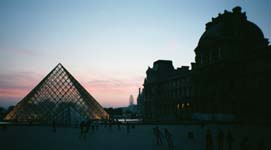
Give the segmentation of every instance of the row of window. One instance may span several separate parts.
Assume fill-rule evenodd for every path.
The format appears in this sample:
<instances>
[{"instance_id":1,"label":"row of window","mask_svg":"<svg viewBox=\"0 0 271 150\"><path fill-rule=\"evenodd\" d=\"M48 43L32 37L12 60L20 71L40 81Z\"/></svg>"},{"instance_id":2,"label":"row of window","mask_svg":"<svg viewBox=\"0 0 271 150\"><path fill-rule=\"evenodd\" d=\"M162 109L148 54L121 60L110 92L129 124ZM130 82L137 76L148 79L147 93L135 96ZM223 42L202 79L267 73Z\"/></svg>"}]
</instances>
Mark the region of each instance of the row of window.
<instances>
[{"instance_id":1,"label":"row of window","mask_svg":"<svg viewBox=\"0 0 271 150\"><path fill-rule=\"evenodd\" d=\"M191 108L191 103L189 102L185 102L187 103L180 103L176 105L177 109L178 110Z\"/></svg>"},{"instance_id":2,"label":"row of window","mask_svg":"<svg viewBox=\"0 0 271 150\"><path fill-rule=\"evenodd\" d=\"M163 88L168 89L179 87L184 87L190 85L191 85L191 81L190 78L183 78L181 79L175 80L168 82L167 83L162 85Z\"/></svg>"},{"instance_id":3,"label":"row of window","mask_svg":"<svg viewBox=\"0 0 271 150\"><path fill-rule=\"evenodd\" d=\"M185 88L185 87L183 88L175 89L171 91L163 91L162 96L163 97L169 98L184 97L191 97L192 92L192 88L190 87Z\"/></svg>"},{"instance_id":4,"label":"row of window","mask_svg":"<svg viewBox=\"0 0 271 150\"><path fill-rule=\"evenodd\" d=\"M150 98L154 96L156 96L160 95L160 97L165 98L170 98L185 97L191 97L192 95L192 87L189 87L185 88L179 88L174 90L168 91L156 91L158 90L154 91L156 90L150 91L145 91L145 97Z\"/></svg>"}]
</instances>

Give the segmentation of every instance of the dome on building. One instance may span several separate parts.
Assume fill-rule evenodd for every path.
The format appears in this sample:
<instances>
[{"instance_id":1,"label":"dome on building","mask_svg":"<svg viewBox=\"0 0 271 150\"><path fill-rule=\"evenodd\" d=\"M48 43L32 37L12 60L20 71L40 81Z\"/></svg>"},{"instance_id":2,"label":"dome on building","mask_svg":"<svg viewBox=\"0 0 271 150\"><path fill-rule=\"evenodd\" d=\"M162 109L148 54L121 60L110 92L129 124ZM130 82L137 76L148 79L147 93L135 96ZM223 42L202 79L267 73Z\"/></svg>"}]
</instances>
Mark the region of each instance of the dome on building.
<instances>
[{"instance_id":1,"label":"dome on building","mask_svg":"<svg viewBox=\"0 0 271 150\"><path fill-rule=\"evenodd\" d=\"M202 49L218 47L222 47L226 46L233 45L237 46L241 48L252 48L252 49L265 47L268 46L268 40L264 38L264 35L260 28L255 24L247 20L247 18L245 12L241 12L241 7L234 7L231 12L225 10L223 14L219 14L217 18L212 18L212 21L206 24L206 30L201 37L199 41L198 46L195 51Z\"/></svg>"}]
</instances>

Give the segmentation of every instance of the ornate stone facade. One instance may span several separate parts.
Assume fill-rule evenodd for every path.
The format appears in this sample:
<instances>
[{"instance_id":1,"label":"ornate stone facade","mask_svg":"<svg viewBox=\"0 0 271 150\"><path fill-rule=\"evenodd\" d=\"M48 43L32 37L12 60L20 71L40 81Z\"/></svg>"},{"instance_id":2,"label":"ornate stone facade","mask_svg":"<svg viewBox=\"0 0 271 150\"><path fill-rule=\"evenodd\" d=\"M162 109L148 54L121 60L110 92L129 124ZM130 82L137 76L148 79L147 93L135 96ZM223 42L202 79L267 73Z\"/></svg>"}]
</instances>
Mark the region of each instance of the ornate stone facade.
<instances>
[{"instance_id":1,"label":"ornate stone facade","mask_svg":"<svg viewBox=\"0 0 271 150\"><path fill-rule=\"evenodd\" d=\"M240 7L236 7L231 12L225 11L224 14L220 14L210 22L206 24L206 30L200 39L198 45L195 50L196 58L195 57L196 62L192 64L193 76L193 103L195 112L209 113L213 114L214 113L233 114L239 120L262 120L270 115L269 102L270 96L268 92L268 87L271 83L271 62L270 58L271 54L271 48L268 44L268 40L264 38L262 31L253 23L247 20L246 14L242 12Z\"/></svg>"},{"instance_id":2,"label":"ornate stone facade","mask_svg":"<svg viewBox=\"0 0 271 150\"><path fill-rule=\"evenodd\" d=\"M232 120L261 121L270 120L271 109L269 107L270 102L269 85L271 85L271 47L258 26L247 20L245 12L242 12L240 7L235 7L231 12L225 10L223 14L220 14L210 22L206 24L206 30L200 38L199 42L195 50L196 57L191 70L186 67L179 68L175 70L171 61L155 61L153 68L148 68L147 72L147 76L144 83L144 117L152 120L172 120L184 119L185 114L190 114L192 118L198 115L212 116L216 120L215 116L233 116Z\"/></svg>"},{"instance_id":3,"label":"ornate stone facade","mask_svg":"<svg viewBox=\"0 0 271 150\"><path fill-rule=\"evenodd\" d=\"M147 72L147 76L144 82L144 118L147 120L177 120L181 119L185 117L182 112L185 110L190 110L191 106L191 93L192 89L191 84L191 71L188 66L183 66L180 68L174 69L171 61L159 60L153 63L153 68L148 68Z\"/></svg>"}]
</instances>

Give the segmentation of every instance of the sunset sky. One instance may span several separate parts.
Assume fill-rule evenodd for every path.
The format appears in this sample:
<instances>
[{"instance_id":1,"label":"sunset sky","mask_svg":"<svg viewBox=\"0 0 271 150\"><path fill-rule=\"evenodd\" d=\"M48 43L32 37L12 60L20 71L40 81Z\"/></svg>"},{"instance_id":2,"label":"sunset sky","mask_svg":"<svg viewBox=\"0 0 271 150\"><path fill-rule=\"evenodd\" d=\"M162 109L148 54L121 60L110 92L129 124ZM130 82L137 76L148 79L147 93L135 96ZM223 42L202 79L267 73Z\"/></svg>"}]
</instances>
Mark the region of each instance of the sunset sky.
<instances>
[{"instance_id":1,"label":"sunset sky","mask_svg":"<svg viewBox=\"0 0 271 150\"><path fill-rule=\"evenodd\" d=\"M111 107L128 106L130 93L137 97L138 89L143 83L146 69L155 61L159 59L168 59L173 61L175 67L187 65L194 61L194 50L201 35L205 29L205 24L215 17L226 9L230 11L235 6L241 6L246 13L249 20L257 24L262 30L266 38L271 39L271 0L200 0L196 1L172 0L98 0L94 1L88 0L32 0L0 0L0 106L14 105L19 101L53 69L58 63L62 63L66 68L98 101L104 107Z\"/></svg>"}]
</instances>

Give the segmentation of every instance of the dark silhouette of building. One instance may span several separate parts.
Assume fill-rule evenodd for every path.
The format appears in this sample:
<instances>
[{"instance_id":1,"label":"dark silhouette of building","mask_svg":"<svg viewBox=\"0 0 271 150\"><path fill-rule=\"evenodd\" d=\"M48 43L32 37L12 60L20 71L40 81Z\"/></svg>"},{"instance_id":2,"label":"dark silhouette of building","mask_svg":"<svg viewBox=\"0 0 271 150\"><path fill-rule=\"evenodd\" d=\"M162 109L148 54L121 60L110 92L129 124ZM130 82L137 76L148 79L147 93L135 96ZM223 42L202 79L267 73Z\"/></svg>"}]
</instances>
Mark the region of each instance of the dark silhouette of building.
<instances>
[{"instance_id":1,"label":"dark silhouette of building","mask_svg":"<svg viewBox=\"0 0 271 150\"><path fill-rule=\"evenodd\" d=\"M196 56L194 65L192 63L193 99L193 107L195 112L211 114L225 114L234 115L235 119L240 120L262 120L270 117L267 115L271 113L269 106L269 102L270 96L268 92L271 81L271 48L268 44L268 40L264 38L263 34L259 27L253 23L247 20L245 12L241 12L241 7L236 7L230 12L225 10L223 14L219 14L217 18L212 18L212 21L206 24L206 30L201 37L195 51Z\"/></svg>"},{"instance_id":2,"label":"dark silhouette of building","mask_svg":"<svg viewBox=\"0 0 271 150\"><path fill-rule=\"evenodd\" d=\"M140 116L142 116L144 111L144 106L143 108L144 104L144 92L140 90L142 89L140 88L139 87L139 92L137 98L137 111Z\"/></svg>"},{"instance_id":3,"label":"dark silhouette of building","mask_svg":"<svg viewBox=\"0 0 271 150\"><path fill-rule=\"evenodd\" d=\"M83 120L96 119L106 119L110 116L108 114L96 100L88 93L72 75L60 64L58 64L32 91L28 94L6 115L5 120L11 121L26 122L31 122L36 121L44 123L49 123L54 121L58 124L71 124L78 123Z\"/></svg>"},{"instance_id":4,"label":"dark silhouette of building","mask_svg":"<svg viewBox=\"0 0 271 150\"><path fill-rule=\"evenodd\" d=\"M183 66L180 68L174 69L173 64L172 66L172 61L164 60L159 60L153 63L153 68L148 68L147 72L147 76L144 82L144 119L149 120L173 120L180 119L180 115L183 110L190 110L191 106L191 71L188 66Z\"/></svg>"},{"instance_id":5,"label":"dark silhouette of building","mask_svg":"<svg viewBox=\"0 0 271 150\"><path fill-rule=\"evenodd\" d=\"M270 100L269 89L271 82L271 46L268 46L268 39L264 38L263 34L259 27L253 23L247 20L245 12L242 12L240 7L234 7L231 12L225 10L223 14L220 14L210 22L206 24L206 30L201 37L195 50L195 63L191 63L193 69L189 70L187 66L175 69L170 61L159 60L154 63L153 68L148 68L147 72L147 76L144 82L144 117L151 120L167 120L186 119L190 118L204 120L207 116L207 120L254 121L262 121L270 118L271 110L268 105Z\"/></svg>"}]
</instances>

